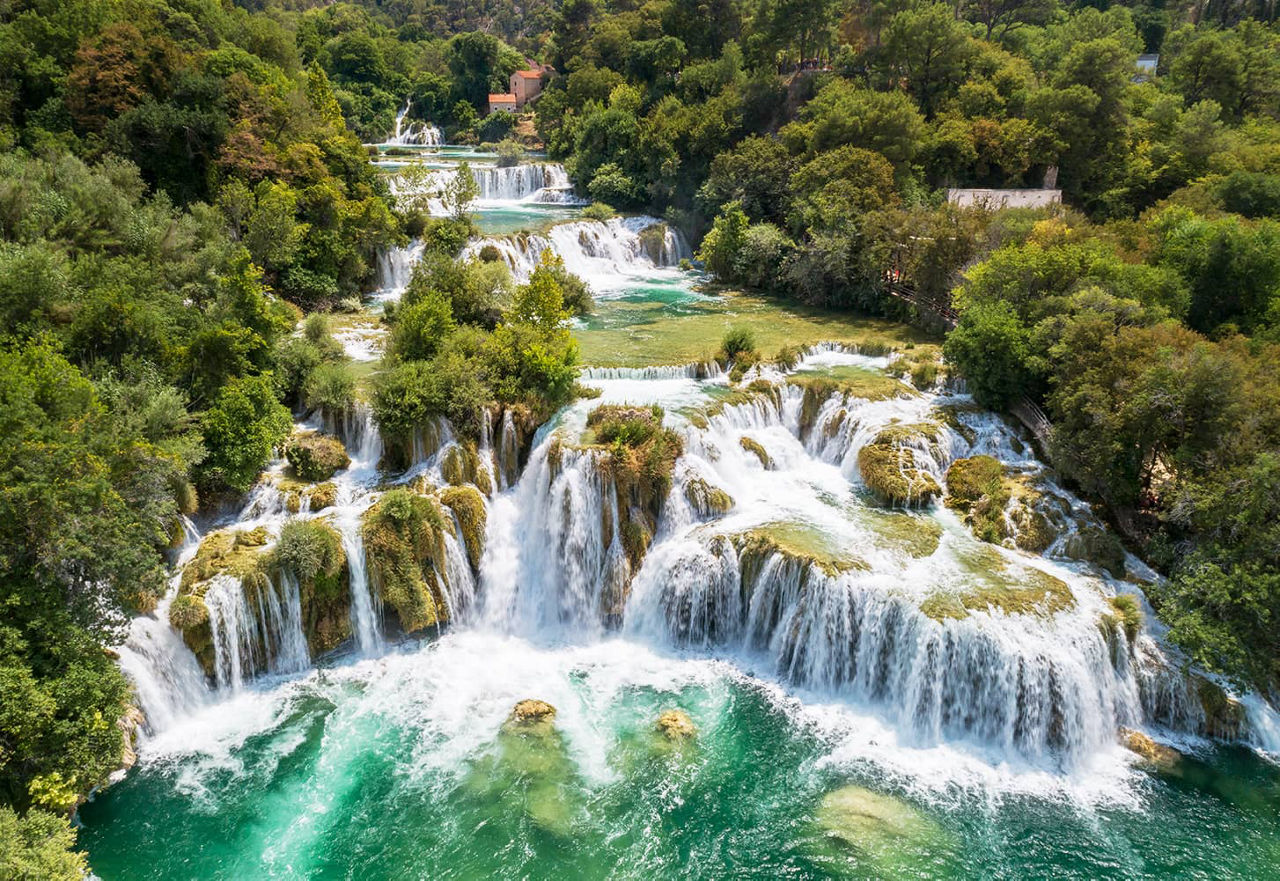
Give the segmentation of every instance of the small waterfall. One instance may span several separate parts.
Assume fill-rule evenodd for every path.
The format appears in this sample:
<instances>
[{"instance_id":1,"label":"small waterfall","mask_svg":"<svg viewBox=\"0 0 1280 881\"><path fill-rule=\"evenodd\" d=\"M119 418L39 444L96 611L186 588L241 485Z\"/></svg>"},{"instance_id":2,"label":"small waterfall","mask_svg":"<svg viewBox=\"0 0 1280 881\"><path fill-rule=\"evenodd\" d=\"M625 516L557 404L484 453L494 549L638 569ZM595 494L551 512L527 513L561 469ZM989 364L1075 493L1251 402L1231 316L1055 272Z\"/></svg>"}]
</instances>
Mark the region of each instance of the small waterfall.
<instances>
[{"instance_id":1,"label":"small waterfall","mask_svg":"<svg viewBox=\"0 0 1280 881\"><path fill-rule=\"evenodd\" d=\"M655 218L641 216L598 221L571 221L555 225L544 235L525 235L482 238L471 242L464 251L464 257L477 256L484 247L494 247L519 281L526 281L537 266L543 252L550 249L563 259L568 270L588 281L594 289L609 290L658 270L674 268L688 253L688 246L678 232Z\"/></svg>"},{"instance_id":2,"label":"small waterfall","mask_svg":"<svg viewBox=\"0 0 1280 881\"><path fill-rule=\"evenodd\" d=\"M414 266L420 261L425 245L421 242L416 240L404 247L397 246L378 252L378 286L373 296L376 302L399 302L411 279Z\"/></svg>"},{"instance_id":3,"label":"small waterfall","mask_svg":"<svg viewBox=\"0 0 1280 881\"><path fill-rule=\"evenodd\" d=\"M275 585L268 582L259 589L267 608L266 620L271 637L268 647L270 672L280 674L295 673L308 669L311 663L310 652L303 626L300 587L296 578L290 571L279 574L279 582Z\"/></svg>"},{"instance_id":4,"label":"small waterfall","mask_svg":"<svg viewBox=\"0 0 1280 881\"><path fill-rule=\"evenodd\" d=\"M380 654L386 648L381 629L381 601L373 590L368 576L366 555L361 529L361 517L374 501L369 487L378 479L377 465L382 455L383 445L371 408L362 403L351 417L353 445L348 451L352 459L350 468L334 477L337 490L336 515L333 522L341 535L348 565L352 628L359 650L366 655Z\"/></svg>"},{"instance_id":5,"label":"small waterfall","mask_svg":"<svg viewBox=\"0 0 1280 881\"><path fill-rule=\"evenodd\" d=\"M136 702L144 714L146 731L154 734L169 727L174 721L191 713L208 702L212 695L203 670L177 630L169 624L168 611L182 581L179 572L171 578L168 591L151 614L140 616L132 620L126 643L118 648L120 667L133 684ZM189 519L183 518L185 541L176 558L182 563L189 559L199 545L200 535Z\"/></svg>"},{"instance_id":6,"label":"small waterfall","mask_svg":"<svg viewBox=\"0 0 1280 881\"><path fill-rule=\"evenodd\" d=\"M249 605L244 587L238 578L223 575L215 577L207 587L204 598L207 609L215 656L215 675L218 688L236 690L242 687L247 675L255 672L262 657L256 617Z\"/></svg>"},{"instance_id":7,"label":"small waterfall","mask_svg":"<svg viewBox=\"0 0 1280 881\"><path fill-rule=\"evenodd\" d=\"M563 166L557 163L529 163L511 166L470 165L470 170L478 191L475 208L498 207L526 204L582 205L588 203L576 197L573 187ZM455 168L441 168L419 179L397 176L390 181L395 195L410 193L416 196L426 196L428 209L433 215L442 216L448 214L441 196L456 174Z\"/></svg>"},{"instance_id":8,"label":"small waterfall","mask_svg":"<svg viewBox=\"0 0 1280 881\"><path fill-rule=\"evenodd\" d=\"M618 504L611 482L604 478L598 452L563 450L556 468L548 455L551 443L540 444L518 484L492 504L482 572L483 621L492 626L521 633L562 629L577 633L599 633L607 597L620 596L629 570L618 533Z\"/></svg>"},{"instance_id":9,"label":"small waterfall","mask_svg":"<svg viewBox=\"0 0 1280 881\"><path fill-rule=\"evenodd\" d=\"M410 121L406 126L406 118L412 107L412 100L406 100L406 104L396 115L394 131L384 144L391 146L418 146L435 147L444 145L443 136L439 128L430 123Z\"/></svg>"}]
</instances>

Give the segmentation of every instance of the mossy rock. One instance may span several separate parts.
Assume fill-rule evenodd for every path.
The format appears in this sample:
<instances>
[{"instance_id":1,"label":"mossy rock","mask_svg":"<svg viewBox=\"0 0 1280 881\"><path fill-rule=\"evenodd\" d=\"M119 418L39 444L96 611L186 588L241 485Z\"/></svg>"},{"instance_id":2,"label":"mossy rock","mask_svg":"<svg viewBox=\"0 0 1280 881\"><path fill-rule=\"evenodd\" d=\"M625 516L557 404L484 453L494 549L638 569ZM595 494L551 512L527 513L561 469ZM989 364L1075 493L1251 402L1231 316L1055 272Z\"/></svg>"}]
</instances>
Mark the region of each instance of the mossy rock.
<instances>
[{"instance_id":1,"label":"mossy rock","mask_svg":"<svg viewBox=\"0 0 1280 881\"><path fill-rule=\"evenodd\" d=\"M879 542L910 557L919 559L932 556L938 548L942 534L942 528L940 524L927 516L903 512L866 509L863 522L876 534Z\"/></svg>"},{"instance_id":2,"label":"mossy rock","mask_svg":"<svg viewBox=\"0 0 1280 881\"><path fill-rule=\"evenodd\" d=\"M882 503L893 506L927 505L942 494L941 488L932 475L916 466L914 452L900 444L905 428L892 427L881 432L874 441L859 450L857 462L863 482Z\"/></svg>"},{"instance_id":3,"label":"mossy rock","mask_svg":"<svg viewBox=\"0 0 1280 881\"><path fill-rule=\"evenodd\" d=\"M468 440L451 446L445 453L441 460L441 475L447 483L453 486L473 485L486 496L491 495L493 488L489 472L483 465L476 444Z\"/></svg>"},{"instance_id":4,"label":"mossy rock","mask_svg":"<svg viewBox=\"0 0 1280 881\"><path fill-rule=\"evenodd\" d=\"M199 597L188 594L183 594L174 598L170 605L168 612L169 621L172 626L180 631L193 630L208 624L208 609L203 600Z\"/></svg>"},{"instance_id":5,"label":"mossy rock","mask_svg":"<svg viewBox=\"0 0 1280 881\"><path fill-rule=\"evenodd\" d=\"M920 605L921 612L937 621L966 618L972 612L997 610L1007 615L1053 615L1074 607L1075 599L1067 583L1035 567L1013 565L997 550L980 546L977 550L966 554L962 558L973 574L973 583L958 591L939 591L926 598Z\"/></svg>"},{"instance_id":6,"label":"mossy rock","mask_svg":"<svg viewBox=\"0 0 1280 881\"><path fill-rule=\"evenodd\" d=\"M349 575L348 563L342 538L333 526L321 518L293 519L285 523L269 564L276 572L287 571L298 581L304 630L312 654L321 654L334 648L351 635Z\"/></svg>"},{"instance_id":7,"label":"mossy rock","mask_svg":"<svg viewBox=\"0 0 1280 881\"><path fill-rule=\"evenodd\" d=\"M719 415L729 408L750 404L765 399L771 399L776 405L781 399L780 389L776 384L763 379L756 379L745 386L733 386L722 389L713 387L711 394L715 396L715 402L705 409L695 412L699 419L690 418L697 427L705 429L709 419Z\"/></svg>"},{"instance_id":8,"label":"mossy rock","mask_svg":"<svg viewBox=\"0 0 1280 881\"><path fill-rule=\"evenodd\" d=\"M1210 737L1221 740L1239 740L1243 734L1246 720L1244 705L1219 686L1203 676L1195 676L1193 680L1197 695L1204 714L1205 734Z\"/></svg>"},{"instance_id":9,"label":"mossy rock","mask_svg":"<svg viewBox=\"0 0 1280 881\"><path fill-rule=\"evenodd\" d=\"M285 446L285 457L298 478L311 482L328 480L339 470L349 467L350 459L342 443L335 438L315 433L294 435Z\"/></svg>"},{"instance_id":10,"label":"mossy rock","mask_svg":"<svg viewBox=\"0 0 1280 881\"><path fill-rule=\"evenodd\" d=\"M1096 526L1085 525L1066 540L1063 551L1067 557L1091 563L1098 566L1117 578L1122 578L1126 570L1124 549L1119 539L1109 531Z\"/></svg>"},{"instance_id":11,"label":"mossy rock","mask_svg":"<svg viewBox=\"0 0 1280 881\"><path fill-rule=\"evenodd\" d=\"M403 632L412 633L441 624L449 617L441 586L445 565L444 533L450 526L435 500L400 488L386 492L366 513L361 528L364 540L370 578L384 603L396 611Z\"/></svg>"},{"instance_id":12,"label":"mossy rock","mask_svg":"<svg viewBox=\"0 0 1280 881\"><path fill-rule=\"evenodd\" d=\"M1001 463L992 457L983 455L955 460L948 469L946 475L947 493L945 504L952 509L967 513L977 502L1002 488L1004 475L1004 469Z\"/></svg>"},{"instance_id":13,"label":"mossy rock","mask_svg":"<svg viewBox=\"0 0 1280 881\"><path fill-rule=\"evenodd\" d=\"M479 490L471 485L463 487L448 487L441 491L440 499L453 513L459 525L470 565L474 571L478 572L483 554L487 519L487 511L483 497Z\"/></svg>"},{"instance_id":14,"label":"mossy rock","mask_svg":"<svg viewBox=\"0 0 1280 881\"><path fill-rule=\"evenodd\" d=\"M557 711L555 707L546 702L535 699L526 699L518 702L513 708L504 725L504 730L521 735L543 737L553 733Z\"/></svg>"},{"instance_id":15,"label":"mossy rock","mask_svg":"<svg viewBox=\"0 0 1280 881\"><path fill-rule=\"evenodd\" d=\"M697 736L697 729L692 720L686 712L680 709L667 709L660 714L655 724L656 731L669 741L676 742L690 740Z\"/></svg>"},{"instance_id":16,"label":"mossy rock","mask_svg":"<svg viewBox=\"0 0 1280 881\"><path fill-rule=\"evenodd\" d=\"M829 538L814 527L788 522L774 522L731 536L746 570L762 565L770 557L777 554L790 558L807 567L814 567L830 576L849 571L866 571L870 568L867 562L855 554L834 546Z\"/></svg>"},{"instance_id":17,"label":"mossy rock","mask_svg":"<svg viewBox=\"0 0 1280 881\"><path fill-rule=\"evenodd\" d=\"M205 538L194 556L183 569L180 588L183 593L190 593L196 586L204 584L218 575L227 575L241 579L250 578L260 574L263 560L262 548L270 539L265 527L259 527L252 530L240 531L225 530L212 533Z\"/></svg>"},{"instance_id":18,"label":"mossy rock","mask_svg":"<svg viewBox=\"0 0 1280 881\"><path fill-rule=\"evenodd\" d=\"M762 467L767 470L771 469L773 465L772 460L768 453L760 443L750 437L742 436L739 440L739 444L743 450L754 455L759 461Z\"/></svg>"},{"instance_id":19,"label":"mossy rock","mask_svg":"<svg viewBox=\"0 0 1280 881\"><path fill-rule=\"evenodd\" d=\"M734 500L722 489L712 486L701 478L692 478L684 484L684 494L690 505L700 517L706 518L726 514L734 505Z\"/></svg>"},{"instance_id":20,"label":"mossy rock","mask_svg":"<svg viewBox=\"0 0 1280 881\"><path fill-rule=\"evenodd\" d=\"M308 494L310 509L315 512L334 506L337 501L337 486L329 481L313 487Z\"/></svg>"}]
</instances>

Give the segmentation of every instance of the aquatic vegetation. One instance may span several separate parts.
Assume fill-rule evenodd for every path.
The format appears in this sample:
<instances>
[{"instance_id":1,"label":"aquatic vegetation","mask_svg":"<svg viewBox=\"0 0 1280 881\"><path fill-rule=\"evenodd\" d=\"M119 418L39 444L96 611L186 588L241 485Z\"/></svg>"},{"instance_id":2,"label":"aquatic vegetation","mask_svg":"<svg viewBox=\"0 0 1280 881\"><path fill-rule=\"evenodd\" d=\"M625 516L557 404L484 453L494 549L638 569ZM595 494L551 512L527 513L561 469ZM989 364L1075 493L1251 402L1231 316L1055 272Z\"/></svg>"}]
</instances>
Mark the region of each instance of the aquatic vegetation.
<instances>
[{"instance_id":1,"label":"aquatic vegetation","mask_svg":"<svg viewBox=\"0 0 1280 881\"><path fill-rule=\"evenodd\" d=\"M772 460L765 448L757 441L745 435L739 438L739 444L743 450L755 456L759 461L761 466L767 470L772 467Z\"/></svg>"},{"instance_id":2,"label":"aquatic vegetation","mask_svg":"<svg viewBox=\"0 0 1280 881\"><path fill-rule=\"evenodd\" d=\"M857 555L835 546L828 537L815 528L788 522L766 524L744 533L737 534L730 537L740 553L744 570L750 571L757 568L775 554L794 560L806 568L812 566L830 576L849 571L867 571L870 565ZM744 576L745 581L751 581L749 574Z\"/></svg>"},{"instance_id":3,"label":"aquatic vegetation","mask_svg":"<svg viewBox=\"0 0 1280 881\"><path fill-rule=\"evenodd\" d=\"M922 613L935 620L962 619L975 611L986 612L994 610L1007 615L1032 615L1049 616L1073 607L1076 600L1067 583L1038 568L1016 564L994 549L981 547L962 556L973 576L972 583L958 590L947 592L936 592L925 599L920 606Z\"/></svg>"},{"instance_id":4,"label":"aquatic vegetation","mask_svg":"<svg viewBox=\"0 0 1280 881\"><path fill-rule=\"evenodd\" d=\"M686 498L691 506L700 516L705 517L720 515L728 512L734 505L732 497L722 489L713 486L701 478L694 478L685 482L683 489Z\"/></svg>"},{"instance_id":5,"label":"aquatic vegetation","mask_svg":"<svg viewBox=\"0 0 1280 881\"><path fill-rule=\"evenodd\" d=\"M938 427L927 425L896 425L884 430L870 443L860 449L857 457L859 472L864 483L881 502L889 505L924 506L942 494L942 489L931 474L917 466L914 451L905 443L918 441L936 442Z\"/></svg>"}]
</instances>

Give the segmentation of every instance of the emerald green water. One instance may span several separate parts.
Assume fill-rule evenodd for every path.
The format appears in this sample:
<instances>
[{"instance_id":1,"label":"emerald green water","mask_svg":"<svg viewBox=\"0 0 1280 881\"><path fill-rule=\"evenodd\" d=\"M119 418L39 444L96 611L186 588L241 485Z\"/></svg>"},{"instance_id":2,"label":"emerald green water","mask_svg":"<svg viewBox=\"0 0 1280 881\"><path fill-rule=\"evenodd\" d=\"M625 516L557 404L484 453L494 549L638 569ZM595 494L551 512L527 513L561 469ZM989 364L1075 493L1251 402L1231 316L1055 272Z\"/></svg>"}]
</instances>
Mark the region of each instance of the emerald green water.
<instances>
[{"instance_id":1,"label":"emerald green water","mask_svg":"<svg viewBox=\"0 0 1280 881\"><path fill-rule=\"evenodd\" d=\"M974 748L913 749L854 707L795 697L724 662L664 655L619 639L583 646L539 646L506 636L459 632L382 660L327 670L237 696L147 746L139 768L81 810L82 840L101 879L392 878L1189 878L1280 878L1280 774L1243 750L1220 748L1164 777L1133 769L1120 752L1070 773L1007 766ZM559 709L554 737L530 738L502 733L502 721L516 699L547 699ZM658 713L674 706L688 711L699 731L692 743L672 745L653 729ZM852 784L882 795L863 816L858 789L850 810L822 806L826 794Z\"/></svg>"}]
</instances>

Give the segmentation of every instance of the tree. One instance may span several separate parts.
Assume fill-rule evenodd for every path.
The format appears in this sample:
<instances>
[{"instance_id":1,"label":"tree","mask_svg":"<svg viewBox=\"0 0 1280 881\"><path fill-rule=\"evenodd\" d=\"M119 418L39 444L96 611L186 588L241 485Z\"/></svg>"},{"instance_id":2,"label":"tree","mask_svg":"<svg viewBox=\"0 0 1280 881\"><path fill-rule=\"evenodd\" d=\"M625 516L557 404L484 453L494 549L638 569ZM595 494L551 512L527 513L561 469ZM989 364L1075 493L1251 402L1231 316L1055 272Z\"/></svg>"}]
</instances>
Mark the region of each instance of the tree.
<instances>
[{"instance_id":1,"label":"tree","mask_svg":"<svg viewBox=\"0 0 1280 881\"><path fill-rule=\"evenodd\" d=\"M992 408L1003 409L1023 395L1036 392L1036 378L1030 366L1030 333L1007 303L997 302L977 305L965 310L957 327L947 337L944 348L947 360L955 364L978 402Z\"/></svg>"},{"instance_id":2,"label":"tree","mask_svg":"<svg viewBox=\"0 0 1280 881\"><path fill-rule=\"evenodd\" d=\"M460 163L453 174L445 185L442 195L442 200L446 209L454 219L460 221L466 219L472 202L479 196L479 187L472 174L469 164L465 161Z\"/></svg>"},{"instance_id":3,"label":"tree","mask_svg":"<svg viewBox=\"0 0 1280 881\"><path fill-rule=\"evenodd\" d=\"M905 80L907 88L920 104L926 118L932 118L944 96L963 79L962 72L973 51L962 26L957 23L949 5L939 3L902 11L893 17L884 32L881 59L888 77L900 76Z\"/></svg>"},{"instance_id":4,"label":"tree","mask_svg":"<svg viewBox=\"0 0 1280 881\"><path fill-rule=\"evenodd\" d=\"M819 155L798 169L791 179L792 199L790 222L794 231L821 229L834 230L857 226L862 215L896 203L892 165L882 156L872 151L852 146L845 146Z\"/></svg>"},{"instance_id":5,"label":"tree","mask_svg":"<svg viewBox=\"0 0 1280 881\"><path fill-rule=\"evenodd\" d=\"M738 202L731 202L725 206L715 219L711 229L704 238L696 255L698 260L702 261L710 272L723 281L732 282L737 278L736 262L744 243L749 221Z\"/></svg>"},{"instance_id":6,"label":"tree","mask_svg":"<svg viewBox=\"0 0 1280 881\"><path fill-rule=\"evenodd\" d=\"M209 454L199 471L205 484L214 488L223 487L243 493L252 485L271 457L273 449L287 437L292 427L292 420L287 409L276 402L270 375L235 378L226 384L202 419L202 427Z\"/></svg>"}]
</instances>

